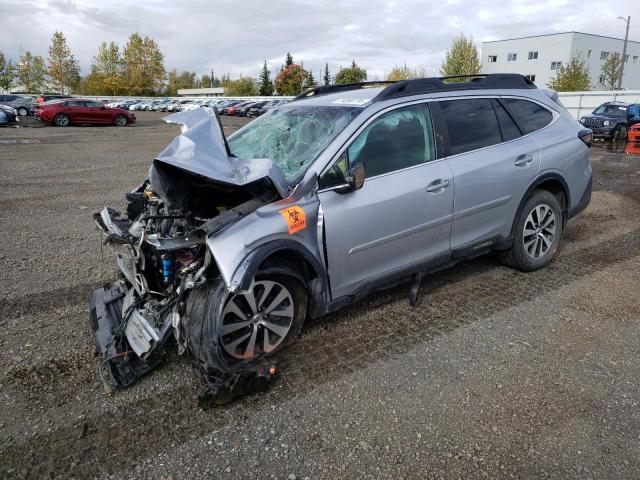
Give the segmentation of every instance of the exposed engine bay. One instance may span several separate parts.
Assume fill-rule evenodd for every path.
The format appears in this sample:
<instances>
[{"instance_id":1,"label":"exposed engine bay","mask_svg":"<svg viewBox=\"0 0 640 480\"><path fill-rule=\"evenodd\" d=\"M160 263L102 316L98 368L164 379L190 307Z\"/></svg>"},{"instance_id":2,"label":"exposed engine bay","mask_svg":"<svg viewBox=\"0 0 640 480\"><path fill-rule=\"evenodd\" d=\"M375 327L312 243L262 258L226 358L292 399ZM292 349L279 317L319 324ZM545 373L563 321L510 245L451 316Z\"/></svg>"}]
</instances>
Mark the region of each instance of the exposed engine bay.
<instances>
[{"instance_id":1,"label":"exposed engine bay","mask_svg":"<svg viewBox=\"0 0 640 480\"><path fill-rule=\"evenodd\" d=\"M188 354L213 403L223 403L241 394L265 387L274 377L275 369L260 356L249 362L231 362L223 353L214 335L208 335L216 318L215 311L208 312L221 302L227 289L206 242L209 237L260 208L282 198L286 188L283 178L269 161L247 163L230 155L217 115L196 110L168 116L166 121L184 124L182 134L154 161L147 180L135 190L126 194L126 212L122 213L107 207L93 216L103 236L103 244L113 250L121 279L96 290L91 299L91 321L102 363L99 372L105 388L126 387L166 360L166 346L175 345L179 354ZM203 148L217 156L203 163L197 151Z\"/></svg>"}]
</instances>

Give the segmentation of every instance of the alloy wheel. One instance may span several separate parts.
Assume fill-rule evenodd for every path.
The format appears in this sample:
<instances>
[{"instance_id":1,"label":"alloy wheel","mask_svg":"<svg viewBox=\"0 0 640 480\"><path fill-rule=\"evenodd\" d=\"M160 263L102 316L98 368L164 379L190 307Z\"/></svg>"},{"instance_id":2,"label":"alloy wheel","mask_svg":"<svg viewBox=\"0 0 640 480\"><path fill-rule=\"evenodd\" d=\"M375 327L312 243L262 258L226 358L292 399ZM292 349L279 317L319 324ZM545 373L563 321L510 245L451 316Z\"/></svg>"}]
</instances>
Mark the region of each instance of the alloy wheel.
<instances>
[{"instance_id":1,"label":"alloy wheel","mask_svg":"<svg viewBox=\"0 0 640 480\"><path fill-rule=\"evenodd\" d=\"M523 242L526 253L533 258L539 258L547 254L554 242L556 229L556 217L552 208L546 204L538 204L528 215L524 225L523 234Z\"/></svg>"},{"instance_id":2,"label":"alloy wheel","mask_svg":"<svg viewBox=\"0 0 640 480\"><path fill-rule=\"evenodd\" d=\"M229 355L238 359L250 359L261 353L270 353L282 343L291 329L295 312L293 296L285 286L278 282L270 280L258 280L253 282L247 292L234 294L228 301L223 311L218 335L222 346Z\"/></svg>"}]
</instances>

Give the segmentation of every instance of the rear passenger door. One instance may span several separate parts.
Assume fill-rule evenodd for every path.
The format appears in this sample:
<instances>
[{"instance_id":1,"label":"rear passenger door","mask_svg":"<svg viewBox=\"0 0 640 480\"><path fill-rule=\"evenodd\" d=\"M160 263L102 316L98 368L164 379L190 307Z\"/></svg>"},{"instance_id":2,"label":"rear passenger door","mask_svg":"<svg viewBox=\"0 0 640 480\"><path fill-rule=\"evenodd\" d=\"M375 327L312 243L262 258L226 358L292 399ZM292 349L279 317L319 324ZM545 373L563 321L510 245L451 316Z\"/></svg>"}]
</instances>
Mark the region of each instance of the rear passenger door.
<instances>
[{"instance_id":1,"label":"rear passenger door","mask_svg":"<svg viewBox=\"0 0 640 480\"><path fill-rule=\"evenodd\" d=\"M451 240L452 256L463 256L483 248L491 247L510 235L513 220L523 194L540 169L540 143L531 136L525 135L499 100L490 98L451 99L439 102L450 146L448 161L453 173L455 185L454 209Z\"/></svg>"}]
</instances>

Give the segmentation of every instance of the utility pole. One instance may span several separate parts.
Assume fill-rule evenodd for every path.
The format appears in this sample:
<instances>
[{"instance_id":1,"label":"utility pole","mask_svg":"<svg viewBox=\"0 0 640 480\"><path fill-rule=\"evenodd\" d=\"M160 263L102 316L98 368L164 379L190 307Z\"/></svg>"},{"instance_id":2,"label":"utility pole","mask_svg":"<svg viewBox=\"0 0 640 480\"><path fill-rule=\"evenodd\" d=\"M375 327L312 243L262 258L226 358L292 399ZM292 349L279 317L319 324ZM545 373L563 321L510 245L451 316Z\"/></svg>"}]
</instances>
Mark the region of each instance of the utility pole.
<instances>
[{"instance_id":1,"label":"utility pole","mask_svg":"<svg viewBox=\"0 0 640 480\"><path fill-rule=\"evenodd\" d=\"M622 83L627 48L629 28L630 24L630 15L626 19L622 17L617 18L626 22L626 31L625 36L622 56L617 88L620 91Z\"/></svg>"}]
</instances>

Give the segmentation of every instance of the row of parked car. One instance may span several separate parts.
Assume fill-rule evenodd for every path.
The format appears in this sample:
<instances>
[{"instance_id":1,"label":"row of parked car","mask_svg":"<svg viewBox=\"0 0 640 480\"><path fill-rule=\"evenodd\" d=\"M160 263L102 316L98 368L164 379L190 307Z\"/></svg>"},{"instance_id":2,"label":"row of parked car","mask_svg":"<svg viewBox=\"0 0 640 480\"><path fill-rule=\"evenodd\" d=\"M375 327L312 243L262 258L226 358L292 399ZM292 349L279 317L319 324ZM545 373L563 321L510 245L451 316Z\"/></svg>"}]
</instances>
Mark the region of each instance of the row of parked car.
<instances>
[{"instance_id":1,"label":"row of parked car","mask_svg":"<svg viewBox=\"0 0 640 480\"><path fill-rule=\"evenodd\" d=\"M256 117L276 106L287 102L289 100L281 99L276 99L267 101L263 101L216 99L161 99L157 100L123 100L110 102L105 105L111 108L119 108L131 111L143 111L176 112L208 107L209 108L214 108L222 115L234 115L241 116Z\"/></svg>"}]
</instances>

